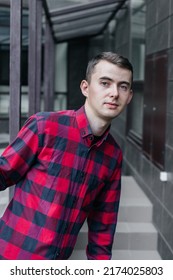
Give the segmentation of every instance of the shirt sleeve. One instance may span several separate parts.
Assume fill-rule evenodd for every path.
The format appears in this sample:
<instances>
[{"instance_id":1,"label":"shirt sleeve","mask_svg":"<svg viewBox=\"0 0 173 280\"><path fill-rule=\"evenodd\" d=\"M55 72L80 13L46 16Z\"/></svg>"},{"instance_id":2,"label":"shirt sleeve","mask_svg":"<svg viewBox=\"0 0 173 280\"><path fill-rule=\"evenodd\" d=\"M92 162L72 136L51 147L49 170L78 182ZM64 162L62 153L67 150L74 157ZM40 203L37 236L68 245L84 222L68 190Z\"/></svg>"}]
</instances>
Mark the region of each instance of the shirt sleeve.
<instances>
[{"instance_id":1,"label":"shirt sleeve","mask_svg":"<svg viewBox=\"0 0 173 280\"><path fill-rule=\"evenodd\" d=\"M24 175L33 163L38 150L38 143L39 143L37 127L37 120L34 114L26 122L22 128L19 132L16 138L5 150L0 157L0 190L4 190L4 189L17 183Z\"/></svg>"},{"instance_id":2,"label":"shirt sleeve","mask_svg":"<svg viewBox=\"0 0 173 280\"><path fill-rule=\"evenodd\" d=\"M94 207L92 211L89 215L87 220L88 224L88 244L86 250L87 258L90 260L107 260L111 259L112 255L112 248L114 237L117 221L119 206L121 186L121 176L122 156L121 152L119 156L118 161L117 167L109 181L102 190L102 191L98 196L95 202Z\"/></svg>"}]
</instances>

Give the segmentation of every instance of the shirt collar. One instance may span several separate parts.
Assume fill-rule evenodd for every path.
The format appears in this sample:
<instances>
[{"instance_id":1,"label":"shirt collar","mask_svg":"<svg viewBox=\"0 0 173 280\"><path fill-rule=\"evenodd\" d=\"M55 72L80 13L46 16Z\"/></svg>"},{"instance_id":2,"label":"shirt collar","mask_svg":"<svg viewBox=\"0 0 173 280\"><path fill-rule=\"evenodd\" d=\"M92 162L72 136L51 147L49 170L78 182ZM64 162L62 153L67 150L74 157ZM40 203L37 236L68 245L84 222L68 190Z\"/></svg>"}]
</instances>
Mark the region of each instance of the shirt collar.
<instances>
[{"instance_id":1,"label":"shirt collar","mask_svg":"<svg viewBox=\"0 0 173 280\"><path fill-rule=\"evenodd\" d=\"M76 112L76 118L77 122L81 135L82 138L84 138L92 135L93 137L93 134L87 117L86 114L84 106L83 106L78 110ZM105 140L106 140L110 130L110 125L108 128L100 138L98 142L98 144L100 144Z\"/></svg>"}]
</instances>

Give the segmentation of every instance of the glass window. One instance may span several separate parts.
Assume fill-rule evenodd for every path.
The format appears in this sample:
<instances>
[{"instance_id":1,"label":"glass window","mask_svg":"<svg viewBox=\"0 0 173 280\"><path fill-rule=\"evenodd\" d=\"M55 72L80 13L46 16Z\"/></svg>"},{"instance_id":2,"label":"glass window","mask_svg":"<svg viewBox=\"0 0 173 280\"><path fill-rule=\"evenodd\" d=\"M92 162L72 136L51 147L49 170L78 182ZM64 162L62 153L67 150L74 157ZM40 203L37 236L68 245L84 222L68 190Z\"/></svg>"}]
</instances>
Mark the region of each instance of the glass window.
<instances>
[{"instance_id":1,"label":"glass window","mask_svg":"<svg viewBox=\"0 0 173 280\"><path fill-rule=\"evenodd\" d=\"M144 80L144 72L145 52L145 26L146 22L145 19L146 13L146 9L145 0L131 0L131 41L132 39L131 46L131 60L133 64L134 68L134 81L143 80Z\"/></svg>"},{"instance_id":2,"label":"glass window","mask_svg":"<svg viewBox=\"0 0 173 280\"><path fill-rule=\"evenodd\" d=\"M134 82L133 86L134 96L128 110L128 125L127 129L128 135L134 142L141 146L142 140L142 135L143 113L143 88L144 80L145 58L145 21L146 9L145 0L131 0L131 61L133 65L134 69Z\"/></svg>"}]
</instances>

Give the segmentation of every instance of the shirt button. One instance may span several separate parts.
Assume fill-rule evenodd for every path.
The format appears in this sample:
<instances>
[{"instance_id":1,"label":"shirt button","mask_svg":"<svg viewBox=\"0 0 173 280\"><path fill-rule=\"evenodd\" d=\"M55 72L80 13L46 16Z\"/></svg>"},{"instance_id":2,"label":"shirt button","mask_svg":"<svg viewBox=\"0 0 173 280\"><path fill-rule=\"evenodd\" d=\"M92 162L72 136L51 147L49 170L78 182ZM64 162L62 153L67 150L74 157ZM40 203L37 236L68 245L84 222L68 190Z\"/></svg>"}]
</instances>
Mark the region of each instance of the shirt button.
<instances>
[{"instance_id":1,"label":"shirt button","mask_svg":"<svg viewBox=\"0 0 173 280\"><path fill-rule=\"evenodd\" d=\"M65 224L64 231L63 233L66 233L68 228L67 224L66 226Z\"/></svg>"},{"instance_id":2,"label":"shirt button","mask_svg":"<svg viewBox=\"0 0 173 280\"><path fill-rule=\"evenodd\" d=\"M72 204L73 207L76 201L76 198L74 198Z\"/></svg>"},{"instance_id":3,"label":"shirt button","mask_svg":"<svg viewBox=\"0 0 173 280\"><path fill-rule=\"evenodd\" d=\"M94 137L93 136L89 136L89 140L92 141L93 141Z\"/></svg>"},{"instance_id":4,"label":"shirt button","mask_svg":"<svg viewBox=\"0 0 173 280\"><path fill-rule=\"evenodd\" d=\"M55 253L54 258L55 260L60 254L60 250L59 250Z\"/></svg>"}]
</instances>

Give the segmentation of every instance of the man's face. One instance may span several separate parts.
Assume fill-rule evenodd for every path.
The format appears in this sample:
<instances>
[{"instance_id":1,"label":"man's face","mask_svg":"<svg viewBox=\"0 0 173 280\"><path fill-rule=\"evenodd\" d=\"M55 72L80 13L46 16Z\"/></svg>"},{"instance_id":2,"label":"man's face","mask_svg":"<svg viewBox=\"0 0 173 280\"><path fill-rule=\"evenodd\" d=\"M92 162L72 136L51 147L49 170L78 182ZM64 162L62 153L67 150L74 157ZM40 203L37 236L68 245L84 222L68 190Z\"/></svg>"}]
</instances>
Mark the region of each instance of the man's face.
<instances>
[{"instance_id":1,"label":"man's face","mask_svg":"<svg viewBox=\"0 0 173 280\"><path fill-rule=\"evenodd\" d=\"M131 100L133 94L131 88L132 78L132 74L130 70L121 68L115 65L104 60L101 60L95 67L93 75L92 73L90 84L85 80L81 82L81 88L82 92L86 98L86 106L92 114L92 115L100 118L105 121L109 122L120 114L126 106Z\"/></svg>"}]
</instances>

